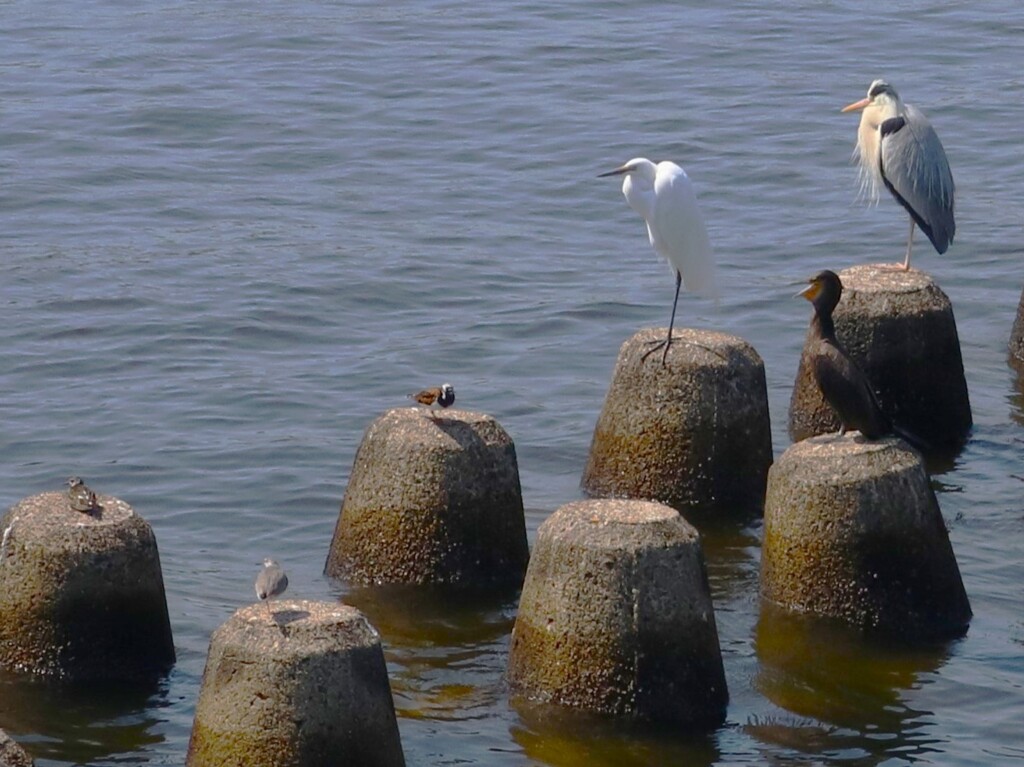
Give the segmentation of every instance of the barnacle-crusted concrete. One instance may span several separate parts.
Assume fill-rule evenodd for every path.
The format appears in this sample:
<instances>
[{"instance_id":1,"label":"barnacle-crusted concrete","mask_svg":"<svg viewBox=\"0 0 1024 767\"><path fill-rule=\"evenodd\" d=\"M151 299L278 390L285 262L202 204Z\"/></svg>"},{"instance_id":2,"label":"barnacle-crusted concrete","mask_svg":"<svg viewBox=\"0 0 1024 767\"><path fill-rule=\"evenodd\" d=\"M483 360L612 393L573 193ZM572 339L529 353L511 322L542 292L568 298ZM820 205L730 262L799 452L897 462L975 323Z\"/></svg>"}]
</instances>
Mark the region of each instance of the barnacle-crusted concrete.
<instances>
[{"instance_id":1,"label":"barnacle-crusted concrete","mask_svg":"<svg viewBox=\"0 0 1024 767\"><path fill-rule=\"evenodd\" d=\"M920 456L894 437L871 442L855 434L819 436L791 446L770 470L766 501L761 566L761 596L787 609L836 618L863 629L914 639L944 638L963 634L972 614L941 513Z\"/></svg>"},{"instance_id":2,"label":"barnacle-crusted concrete","mask_svg":"<svg viewBox=\"0 0 1024 767\"><path fill-rule=\"evenodd\" d=\"M740 338L720 333L677 328L665 365L659 350L642 360L652 341L664 339L668 329L644 329L622 344L608 394L595 428L581 487L594 497L620 497L657 500L684 511L748 514L762 510L767 472L773 460L764 365L756 350Z\"/></svg>"},{"instance_id":3,"label":"barnacle-crusted concrete","mask_svg":"<svg viewBox=\"0 0 1024 767\"><path fill-rule=\"evenodd\" d=\"M34 767L35 763L25 750L17 743L4 731L0 728L0 767Z\"/></svg>"},{"instance_id":4,"label":"barnacle-crusted concrete","mask_svg":"<svg viewBox=\"0 0 1024 767\"><path fill-rule=\"evenodd\" d=\"M185 763L191 767L400 767L405 764L379 635L357 609L339 603L298 600L281 600L242 607L213 633Z\"/></svg>"},{"instance_id":5,"label":"barnacle-crusted concrete","mask_svg":"<svg viewBox=\"0 0 1024 767\"><path fill-rule=\"evenodd\" d=\"M924 439L940 453L954 451L963 444L973 423L955 320L949 299L929 275L914 268L905 272L890 265L863 265L846 269L838 273L845 289L834 314L837 337L872 382L884 411L897 423ZM805 342L790 402L789 433L794 440L839 430L839 421L822 396L810 369Z\"/></svg>"},{"instance_id":6,"label":"barnacle-crusted concrete","mask_svg":"<svg viewBox=\"0 0 1024 767\"><path fill-rule=\"evenodd\" d=\"M111 496L99 495L99 508L88 513L71 510L66 492L46 492L19 501L0 520L0 667L78 681L150 678L170 667L175 657L157 546L152 529L127 503Z\"/></svg>"},{"instance_id":7,"label":"barnacle-crusted concrete","mask_svg":"<svg viewBox=\"0 0 1024 767\"><path fill-rule=\"evenodd\" d=\"M1011 364L1020 371L1024 371L1024 291L1022 291L1018 306L1016 317L1012 329L1009 344L1009 355Z\"/></svg>"},{"instance_id":8,"label":"barnacle-crusted concrete","mask_svg":"<svg viewBox=\"0 0 1024 767\"><path fill-rule=\"evenodd\" d=\"M728 695L699 533L674 510L661 504L632 500L591 500L565 504L541 525L525 582L511 642L508 676L512 693L519 698L694 728L718 726L724 719Z\"/></svg>"},{"instance_id":9,"label":"barnacle-crusted concrete","mask_svg":"<svg viewBox=\"0 0 1024 767\"><path fill-rule=\"evenodd\" d=\"M325 573L361 584L388 583L424 583L507 584L520 585L529 557L522 498L515 448L511 438L492 416L479 413L449 410L431 412L417 407L388 410L368 428L356 456L326 563Z\"/></svg>"}]
</instances>

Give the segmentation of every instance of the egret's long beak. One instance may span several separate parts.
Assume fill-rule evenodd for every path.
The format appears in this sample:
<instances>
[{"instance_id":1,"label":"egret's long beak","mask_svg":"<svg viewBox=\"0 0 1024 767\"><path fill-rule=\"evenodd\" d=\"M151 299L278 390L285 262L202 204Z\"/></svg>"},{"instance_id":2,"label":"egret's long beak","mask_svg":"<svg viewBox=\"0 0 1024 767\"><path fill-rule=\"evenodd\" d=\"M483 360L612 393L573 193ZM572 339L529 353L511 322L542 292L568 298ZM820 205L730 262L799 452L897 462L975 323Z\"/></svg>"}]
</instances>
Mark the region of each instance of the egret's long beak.
<instances>
[{"instance_id":1,"label":"egret's long beak","mask_svg":"<svg viewBox=\"0 0 1024 767\"><path fill-rule=\"evenodd\" d=\"M634 169L632 165L627 164L619 167L615 169L598 175L599 178L611 176L616 175L620 175L630 171Z\"/></svg>"},{"instance_id":2,"label":"egret's long beak","mask_svg":"<svg viewBox=\"0 0 1024 767\"><path fill-rule=\"evenodd\" d=\"M871 100L868 96L858 101L850 104L842 108L840 111L844 113L863 109L871 103Z\"/></svg>"}]
</instances>

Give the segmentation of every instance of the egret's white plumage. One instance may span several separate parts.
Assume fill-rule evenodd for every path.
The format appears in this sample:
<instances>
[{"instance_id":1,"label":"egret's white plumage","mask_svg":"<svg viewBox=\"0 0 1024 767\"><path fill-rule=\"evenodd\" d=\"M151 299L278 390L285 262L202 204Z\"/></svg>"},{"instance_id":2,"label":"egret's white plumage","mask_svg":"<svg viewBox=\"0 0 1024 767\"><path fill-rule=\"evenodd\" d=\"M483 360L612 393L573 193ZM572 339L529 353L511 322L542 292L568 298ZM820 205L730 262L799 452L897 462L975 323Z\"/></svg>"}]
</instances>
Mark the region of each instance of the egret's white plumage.
<instances>
[{"instance_id":1,"label":"egret's white plumage","mask_svg":"<svg viewBox=\"0 0 1024 767\"><path fill-rule=\"evenodd\" d=\"M921 228L940 254L946 251L955 234L954 206L955 186L944 149L936 133L923 113L912 105L905 104L892 86L883 80L876 80L871 83L866 97L843 108L843 112L862 110L857 143L854 154L859 163L862 189L877 201L880 188L885 186L910 215L910 229L903 268L909 270L915 224Z\"/></svg>"},{"instance_id":2,"label":"egret's white plumage","mask_svg":"<svg viewBox=\"0 0 1024 767\"><path fill-rule=\"evenodd\" d=\"M656 164L645 158L634 158L623 165L600 176L624 175L622 192L630 206L645 219L651 244L657 253L667 260L676 274L676 288L668 334L664 346L663 362L667 356L678 299L680 286L684 284L687 290L712 295L715 291L715 266L708 236L692 183L683 169L673 162L663 161Z\"/></svg>"}]
</instances>

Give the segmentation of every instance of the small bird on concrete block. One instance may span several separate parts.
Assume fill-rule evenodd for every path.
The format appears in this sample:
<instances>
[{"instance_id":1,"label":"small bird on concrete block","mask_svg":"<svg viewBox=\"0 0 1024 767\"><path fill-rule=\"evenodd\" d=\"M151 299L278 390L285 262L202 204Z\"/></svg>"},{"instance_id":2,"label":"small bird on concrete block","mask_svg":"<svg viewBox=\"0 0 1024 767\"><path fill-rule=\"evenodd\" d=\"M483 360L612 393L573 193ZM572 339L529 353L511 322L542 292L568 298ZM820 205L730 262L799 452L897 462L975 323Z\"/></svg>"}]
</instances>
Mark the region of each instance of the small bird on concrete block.
<instances>
[{"instance_id":1,"label":"small bird on concrete block","mask_svg":"<svg viewBox=\"0 0 1024 767\"><path fill-rule=\"evenodd\" d=\"M455 402L455 394L453 386L449 383L444 383L439 387L435 387L423 390L415 394L408 395L409 397L418 403L427 407L433 411L433 407L436 403L441 409L450 407Z\"/></svg>"},{"instance_id":2,"label":"small bird on concrete block","mask_svg":"<svg viewBox=\"0 0 1024 767\"><path fill-rule=\"evenodd\" d=\"M255 582L255 592L260 601L267 601L269 611L269 600L284 593L288 585L288 579L286 574L276 561L270 558L266 558L262 561L264 566Z\"/></svg>"},{"instance_id":3,"label":"small bird on concrete block","mask_svg":"<svg viewBox=\"0 0 1024 767\"><path fill-rule=\"evenodd\" d=\"M86 513L94 511L98 506L96 494L88 487L80 477L76 476L72 476L67 479L69 507L73 510Z\"/></svg>"}]
</instances>

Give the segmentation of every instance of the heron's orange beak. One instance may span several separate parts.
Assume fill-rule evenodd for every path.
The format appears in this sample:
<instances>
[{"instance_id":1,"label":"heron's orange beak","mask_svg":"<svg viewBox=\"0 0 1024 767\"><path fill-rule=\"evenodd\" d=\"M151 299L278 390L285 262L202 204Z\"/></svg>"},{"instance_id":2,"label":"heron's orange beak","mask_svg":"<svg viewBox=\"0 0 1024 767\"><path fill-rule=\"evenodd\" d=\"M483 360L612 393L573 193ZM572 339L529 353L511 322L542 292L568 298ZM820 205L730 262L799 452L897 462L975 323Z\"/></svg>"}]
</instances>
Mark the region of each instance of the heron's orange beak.
<instances>
[{"instance_id":1,"label":"heron's orange beak","mask_svg":"<svg viewBox=\"0 0 1024 767\"><path fill-rule=\"evenodd\" d=\"M842 108L840 111L844 113L863 109L871 103L871 98L866 97L858 101L850 104Z\"/></svg>"}]
</instances>

